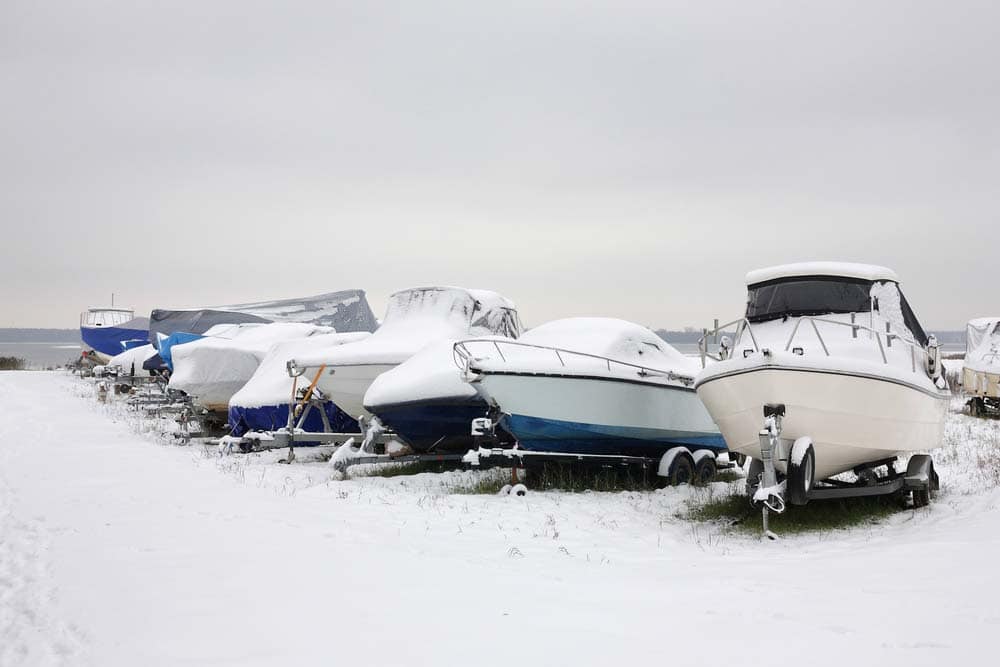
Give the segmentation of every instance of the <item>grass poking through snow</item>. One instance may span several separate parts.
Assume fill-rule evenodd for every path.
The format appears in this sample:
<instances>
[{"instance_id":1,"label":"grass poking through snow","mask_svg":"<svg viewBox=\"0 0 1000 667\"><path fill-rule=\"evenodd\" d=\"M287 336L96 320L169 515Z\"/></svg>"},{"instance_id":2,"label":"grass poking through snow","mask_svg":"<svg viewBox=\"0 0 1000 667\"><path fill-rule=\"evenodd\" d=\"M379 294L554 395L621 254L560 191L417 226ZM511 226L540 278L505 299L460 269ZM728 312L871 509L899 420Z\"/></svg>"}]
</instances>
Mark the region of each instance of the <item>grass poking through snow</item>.
<instances>
[{"instance_id":1,"label":"grass poking through snow","mask_svg":"<svg viewBox=\"0 0 1000 667\"><path fill-rule=\"evenodd\" d=\"M830 531L876 524L905 509L905 505L899 496L884 496L880 497L835 500L813 501L804 506L789 507L782 515L770 514L769 518L770 528L779 535ZM730 484L729 488L721 494L710 491L689 501L686 509L678 514L679 518L696 521L728 524L730 530L743 533L759 533L762 528L761 511L751 507L744 493L742 484Z\"/></svg>"}]
</instances>

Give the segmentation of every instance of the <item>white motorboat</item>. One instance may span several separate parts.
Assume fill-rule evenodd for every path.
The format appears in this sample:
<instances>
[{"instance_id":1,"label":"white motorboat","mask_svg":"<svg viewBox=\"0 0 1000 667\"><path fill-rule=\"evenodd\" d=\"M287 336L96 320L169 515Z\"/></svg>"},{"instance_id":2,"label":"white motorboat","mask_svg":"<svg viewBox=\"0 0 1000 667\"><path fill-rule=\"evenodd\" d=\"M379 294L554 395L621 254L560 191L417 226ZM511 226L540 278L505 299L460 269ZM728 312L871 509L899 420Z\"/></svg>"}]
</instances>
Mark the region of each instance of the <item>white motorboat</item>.
<instances>
[{"instance_id":1,"label":"white motorboat","mask_svg":"<svg viewBox=\"0 0 1000 667\"><path fill-rule=\"evenodd\" d=\"M975 417L1000 411L1000 317L974 319L968 322L966 340L967 347L962 372L962 388L965 395L969 396L968 408Z\"/></svg>"},{"instance_id":2,"label":"white motorboat","mask_svg":"<svg viewBox=\"0 0 1000 667\"><path fill-rule=\"evenodd\" d=\"M498 412L498 424L515 437L520 450L577 456L661 458L674 448L686 452L705 450L713 454L724 451L726 446L714 422L693 391L693 377L701 369L697 359L684 356L644 326L609 318L572 318L546 323L525 333L518 341L464 341L456 344L456 357L465 366L467 379ZM689 477L696 462L691 456L679 459L691 466L684 475Z\"/></svg>"},{"instance_id":3,"label":"white motorboat","mask_svg":"<svg viewBox=\"0 0 1000 667\"><path fill-rule=\"evenodd\" d=\"M896 475L892 462L899 454L933 449L940 444L950 395L944 384L936 339L925 334L899 288L897 274L883 267L846 263L816 262L779 266L748 273L748 303L745 317L720 328L736 326L735 341L723 340L721 361L706 367L695 380L696 391L722 431L730 450L754 458L750 475L752 486L770 457L777 476L788 474L788 490L792 504L805 504L814 483L853 470L875 483L874 467L888 464L887 478ZM778 479L759 482L770 487Z\"/></svg>"},{"instance_id":4,"label":"white motorboat","mask_svg":"<svg viewBox=\"0 0 1000 667\"><path fill-rule=\"evenodd\" d=\"M514 304L495 292L454 287L426 287L400 291L390 297L385 317L380 327L365 340L298 357L289 362L292 370L314 380L317 389L343 411L355 418L369 415L364 406L364 395L378 376L405 361L432 342L474 336L496 335L516 338L520 331L520 322Z\"/></svg>"}]
</instances>

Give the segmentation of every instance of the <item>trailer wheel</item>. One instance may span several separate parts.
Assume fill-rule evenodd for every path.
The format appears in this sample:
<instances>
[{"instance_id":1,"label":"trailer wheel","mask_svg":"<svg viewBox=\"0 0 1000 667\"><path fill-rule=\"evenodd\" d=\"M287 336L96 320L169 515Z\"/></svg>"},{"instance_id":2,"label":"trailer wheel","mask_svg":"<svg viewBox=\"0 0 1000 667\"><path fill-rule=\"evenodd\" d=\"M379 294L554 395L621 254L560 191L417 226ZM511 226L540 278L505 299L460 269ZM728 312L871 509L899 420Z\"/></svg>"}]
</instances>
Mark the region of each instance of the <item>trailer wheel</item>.
<instances>
[{"instance_id":1,"label":"trailer wheel","mask_svg":"<svg viewBox=\"0 0 1000 667\"><path fill-rule=\"evenodd\" d=\"M527 487L523 484L520 483L513 486L510 490L510 495L515 496L525 496L527 493Z\"/></svg>"},{"instance_id":2,"label":"trailer wheel","mask_svg":"<svg viewBox=\"0 0 1000 667\"><path fill-rule=\"evenodd\" d=\"M804 437L796 440L792 447L787 466L788 473L787 477L786 496L789 502L794 505L804 505L808 503L808 495L812 488L814 482L815 466L815 454L811 438Z\"/></svg>"},{"instance_id":3,"label":"trailer wheel","mask_svg":"<svg viewBox=\"0 0 1000 667\"><path fill-rule=\"evenodd\" d=\"M694 465L692 457L684 451L675 456L669 468L666 477L669 485L674 486L691 483L694 476Z\"/></svg>"},{"instance_id":4,"label":"trailer wheel","mask_svg":"<svg viewBox=\"0 0 1000 667\"><path fill-rule=\"evenodd\" d=\"M693 483L698 486L703 486L709 484L715 477L717 470L717 466L714 457L710 456L705 456L698 461L694 468Z\"/></svg>"},{"instance_id":5,"label":"trailer wheel","mask_svg":"<svg viewBox=\"0 0 1000 667\"><path fill-rule=\"evenodd\" d=\"M913 508L918 508L927 507L930 503L930 492L928 488L923 489L914 489L912 492Z\"/></svg>"}]
</instances>

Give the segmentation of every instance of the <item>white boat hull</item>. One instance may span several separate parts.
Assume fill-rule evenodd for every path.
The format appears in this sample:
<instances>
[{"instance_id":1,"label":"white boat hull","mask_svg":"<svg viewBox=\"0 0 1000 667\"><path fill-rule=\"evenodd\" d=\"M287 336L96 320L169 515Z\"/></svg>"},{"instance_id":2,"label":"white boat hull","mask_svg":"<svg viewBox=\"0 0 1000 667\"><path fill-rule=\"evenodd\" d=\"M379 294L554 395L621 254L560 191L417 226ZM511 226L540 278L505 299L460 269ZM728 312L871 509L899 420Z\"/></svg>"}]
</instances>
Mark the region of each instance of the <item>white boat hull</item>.
<instances>
[{"instance_id":1,"label":"white boat hull","mask_svg":"<svg viewBox=\"0 0 1000 667\"><path fill-rule=\"evenodd\" d=\"M889 379L836 371L762 365L725 372L727 361L714 366L709 376L698 378L697 393L720 428L730 449L753 458L760 458L759 433L763 424L763 405L784 403L787 411L782 421L782 439L793 440L805 436L812 438L816 460L816 479L825 479L867 463L893 457L901 453L928 450L938 447L942 437L949 395L941 390L927 389ZM777 468L784 472L784 462L778 462Z\"/></svg>"},{"instance_id":2,"label":"white boat hull","mask_svg":"<svg viewBox=\"0 0 1000 667\"><path fill-rule=\"evenodd\" d=\"M316 387L322 392L323 396L352 418L371 417L370 413L363 407L364 396L376 378L381 374L396 367L397 364L364 364L360 365L328 365L323 371ZM308 386L318 369L309 368L299 380L299 387Z\"/></svg>"},{"instance_id":3,"label":"white boat hull","mask_svg":"<svg viewBox=\"0 0 1000 667\"><path fill-rule=\"evenodd\" d=\"M557 376L534 374L498 374L486 373L474 384L486 400L497 405L504 415L506 424L523 448L556 451L590 452L597 448L603 453L646 455L673 445L721 449L725 446L713 421L692 390L669 385L589 377Z\"/></svg>"}]
</instances>

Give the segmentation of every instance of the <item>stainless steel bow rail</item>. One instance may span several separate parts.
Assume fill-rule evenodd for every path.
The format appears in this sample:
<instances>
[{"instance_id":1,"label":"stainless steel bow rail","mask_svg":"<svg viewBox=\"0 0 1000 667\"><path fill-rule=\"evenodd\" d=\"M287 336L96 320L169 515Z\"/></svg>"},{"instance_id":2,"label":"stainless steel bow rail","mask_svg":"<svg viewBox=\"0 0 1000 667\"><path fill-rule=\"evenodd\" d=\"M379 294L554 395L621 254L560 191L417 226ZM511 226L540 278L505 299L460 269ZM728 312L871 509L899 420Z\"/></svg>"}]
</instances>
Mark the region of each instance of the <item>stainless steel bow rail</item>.
<instances>
[{"instance_id":1,"label":"stainless steel bow rail","mask_svg":"<svg viewBox=\"0 0 1000 667\"><path fill-rule=\"evenodd\" d=\"M524 349L538 350L552 354L553 358L558 361L559 367L571 371L581 372L590 371L603 366L609 374L618 372L625 376L632 374L642 378L658 377L690 387L694 381L693 376L617 360L597 355L548 346L525 343L518 341L505 341L490 339L469 339L453 344L453 357L457 366L467 375L476 372L472 367L475 361L483 360L491 357L476 356L469 346L473 344L495 349L501 362L506 364L515 361L510 357L513 350ZM597 362L584 365L578 362L582 360ZM506 348L508 354L504 354Z\"/></svg>"},{"instance_id":2,"label":"stainless steel bow rail","mask_svg":"<svg viewBox=\"0 0 1000 667\"><path fill-rule=\"evenodd\" d=\"M804 347L793 347L793 343L798 335L804 323L808 323L826 357L831 356L827 343L816 323L833 325L852 329L852 339L859 339L858 332L868 332L868 338L874 340L884 364L889 364L887 349L891 349L895 340L907 347L910 353L911 368L914 373L918 368L917 358L919 353L921 360L919 367L933 377L940 373L940 354L936 339L932 337L927 348L913 340L892 331L887 321L885 331L879 331L873 327L857 323L854 313L851 313L851 322L813 316L802 316L798 318L782 349L786 352L790 351L800 354L804 353ZM703 334L699 341L699 350L703 368L708 358L719 361L729 358L737 341L741 341L743 333L748 333L755 354L763 351L753 332L753 328L748 319L744 317L710 329L703 329ZM734 342L730 343L724 339L719 354L713 355L708 352L708 338L719 338L720 334L733 325L737 326Z\"/></svg>"}]
</instances>

